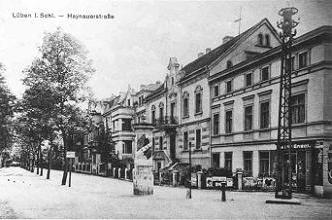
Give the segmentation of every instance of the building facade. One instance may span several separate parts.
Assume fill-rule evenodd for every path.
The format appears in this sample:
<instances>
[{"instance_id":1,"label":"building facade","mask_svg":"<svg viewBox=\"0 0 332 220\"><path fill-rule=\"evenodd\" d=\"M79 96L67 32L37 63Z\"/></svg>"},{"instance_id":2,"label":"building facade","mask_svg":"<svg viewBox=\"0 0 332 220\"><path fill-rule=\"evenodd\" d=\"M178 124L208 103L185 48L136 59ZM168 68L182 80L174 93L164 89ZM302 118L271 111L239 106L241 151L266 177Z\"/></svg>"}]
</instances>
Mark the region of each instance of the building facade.
<instances>
[{"instance_id":1,"label":"building facade","mask_svg":"<svg viewBox=\"0 0 332 220\"><path fill-rule=\"evenodd\" d=\"M221 69L210 75L209 80L212 90L219 85L222 89L221 93L211 97L211 111L212 125L214 132L211 139L213 163L231 170L234 172L238 169L243 169L246 176L276 176L276 151L278 120L279 92L281 65L281 47L277 46L258 55L253 59L247 59L227 69ZM284 162L290 158L290 164L292 168L292 186L299 190L312 190L320 194L331 191L332 187L328 173L329 156L328 152L331 148L331 140L332 136L331 123L332 119L331 114L332 101L328 94L332 87L331 74L331 58L332 54L331 39L331 27L321 27L295 39L293 44L292 69L292 127L292 133L294 145L294 149L289 156L287 151L283 152ZM282 168L282 178L287 182L287 167ZM260 44L261 37L257 36L257 44Z\"/></svg>"}]
</instances>

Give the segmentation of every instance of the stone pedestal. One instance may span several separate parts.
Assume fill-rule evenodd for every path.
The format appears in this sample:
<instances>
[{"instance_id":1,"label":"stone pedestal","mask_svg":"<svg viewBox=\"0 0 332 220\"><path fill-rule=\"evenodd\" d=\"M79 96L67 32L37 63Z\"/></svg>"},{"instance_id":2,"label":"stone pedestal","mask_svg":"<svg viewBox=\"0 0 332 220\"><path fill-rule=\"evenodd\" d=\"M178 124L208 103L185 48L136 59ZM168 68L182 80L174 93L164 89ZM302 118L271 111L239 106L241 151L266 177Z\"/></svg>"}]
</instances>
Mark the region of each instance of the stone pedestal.
<instances>
[{"instance_id":1,"label":"stone pedestal","mask_svg":"<svg viewBox=\"0 0 332 220\"><path fill-rule=\"evenodd\" d=\"M237 172L238 180L238 190L242 190L242 187L243 183L242 185L243 179L243 171L242 170L238 170Z\"/></svg>"},{"instance_id":2,"label":"stone pedestal","mask_svg":"<svg viewBox=\"0 0 332 220\"><path fill-rule=\"evenodd\" d=\"M118 178L121 178L121 168L118 168Z\"/></svg>"},{"instance_id":3,"label":"stone pedestal","mask_svg":"<svg viewBox=\"0 0 332 220\"><path fill-rule=\"evenodd\" d=\"M125 168L125 174L124 178L127 179L128 179L127 172L127 170L129 169Z\"/></svg>"},{"instance_id":4,"label":"stone pedestal","mask_svg":"<svg viewBox=\"0 0 332 220\"><path fill-rule=\"evenodd\" d=\"M172 184L174 187L178 185L178 181L176 180L178 180L178 176L179 172L176 170L175 169L172 173Z\"/></svg>"},{"instance_id":5,"label":"stone pedestal","mask_svg":"<svg viewBox=\"0 0 332 220\"><path fill-rule=\"evenodd\" d=\"M197 174L198 185L198 189L201 189L202 187L202 176L203 172L202 171L198 171Z\"/></svg>"}]
</instances>

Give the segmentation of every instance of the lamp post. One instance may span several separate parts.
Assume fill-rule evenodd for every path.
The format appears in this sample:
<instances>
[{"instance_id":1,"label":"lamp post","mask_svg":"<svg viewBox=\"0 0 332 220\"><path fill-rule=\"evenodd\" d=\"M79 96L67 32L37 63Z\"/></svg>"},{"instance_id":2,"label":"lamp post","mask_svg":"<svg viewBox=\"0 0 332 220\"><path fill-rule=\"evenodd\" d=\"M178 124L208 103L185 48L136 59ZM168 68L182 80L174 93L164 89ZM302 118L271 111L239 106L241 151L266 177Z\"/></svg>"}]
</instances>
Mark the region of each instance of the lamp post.
<instances>
[{"instance_id":1,"label":"lamp post","mask_svg":"<svg viewBox=\"0 0 332 220\"><path fill-rule=\"evenodd\" d=\"M295 15L299 10L293 7L289 7L287 8L283 8L279 11L279 15L282 16L282 20L276 24L282 31L280 37L282 41L281 61L281 65L279 99L278 128L277 147L277 158L278 162L277 167L277 182L275 196L277 198L285 198L292 199L292 170L291 163L292 141L292 126L291 93L292 85L291 81L292 77L292 44L293 38L296 34L296 29L294 32L293 30L298 24L298 22L294 21L291 16ZM283 184L281 174L282 166L284 162L282 157L282 153L284 149L288 149L288 158L287 162L288 172L288 193ZM282 192L281 196L278 192Z\"/></svg>"},{"instance_id":2,"label":"lamp post","mask_svg":"<svg viewBox=\"0 0 332 220\"><path fill-rule=\"evenodd\" d=\"M191 182L191 170L192 166L191 161L191 147L192 143L190 141L189 143L189 185L188 196L186 196L190 199L192 198L191 193L191 187L192 189Z\"/></svg>"}]
</instances>

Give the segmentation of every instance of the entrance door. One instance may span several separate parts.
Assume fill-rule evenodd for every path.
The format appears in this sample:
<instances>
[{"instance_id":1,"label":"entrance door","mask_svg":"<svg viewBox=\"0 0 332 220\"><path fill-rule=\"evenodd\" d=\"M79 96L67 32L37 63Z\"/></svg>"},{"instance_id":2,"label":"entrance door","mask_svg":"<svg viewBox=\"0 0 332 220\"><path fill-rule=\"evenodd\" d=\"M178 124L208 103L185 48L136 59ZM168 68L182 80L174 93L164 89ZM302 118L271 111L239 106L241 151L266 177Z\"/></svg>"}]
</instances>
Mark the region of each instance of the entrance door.
<instances>
[{"instance_id":1,"label":"entrance door","mask_svg":"<svg viewBox=\"0 0 332 220\"><path fill-rule=\"evenodd\" d=\"M173 161L175 159L176 149L175 150L176 142L176 134L171 134L170 137L170 156Z\"/></svg>"},{"instance_id":2,"label":"entrance door","mask_svg":"<svg viewBox=\"0 0 332 220\"><path fill-rule=\"evenodd\" d=\"M301 191L305 190L305 180L306 170L305 151L299 151L291 153L290 160L291 171L292 171L291 177L292 187L294 190ZM283 183L287 185L288 185L289 181L288 177L289 173L288 163L287 162L289 159L289 154L285 152L283 158L284 164L282 172L283 176Z\"/></svg>"}]
</instances>

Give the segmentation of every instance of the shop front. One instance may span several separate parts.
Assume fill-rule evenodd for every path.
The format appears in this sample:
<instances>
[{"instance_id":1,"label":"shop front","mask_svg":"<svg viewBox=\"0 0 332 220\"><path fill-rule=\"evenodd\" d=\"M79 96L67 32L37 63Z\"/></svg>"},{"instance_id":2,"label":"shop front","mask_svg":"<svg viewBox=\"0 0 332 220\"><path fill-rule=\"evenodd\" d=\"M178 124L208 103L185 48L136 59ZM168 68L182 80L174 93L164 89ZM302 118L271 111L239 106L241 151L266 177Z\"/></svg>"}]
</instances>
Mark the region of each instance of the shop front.
<instances>
[{"instance_id":1,"label":"shop front","mask_svg":"<svg viewBox=\"0 0 332 220\"><path fill-rule=\"evenodd\" d=\"M281 151L282 162L281 175L281 179L282 183L285 187L289 187L289 173L291 170L291 177L290 179L292 186L293 191L302 192L306 191L309 192L313 190L315 185L320 185L322 181L322 165L320 157L321 157L322 149L317 145L315 141L308 141L304 142L295 142L291 150L287 149L287 147L283 147Z\"/></svg>"}]
</instances>

